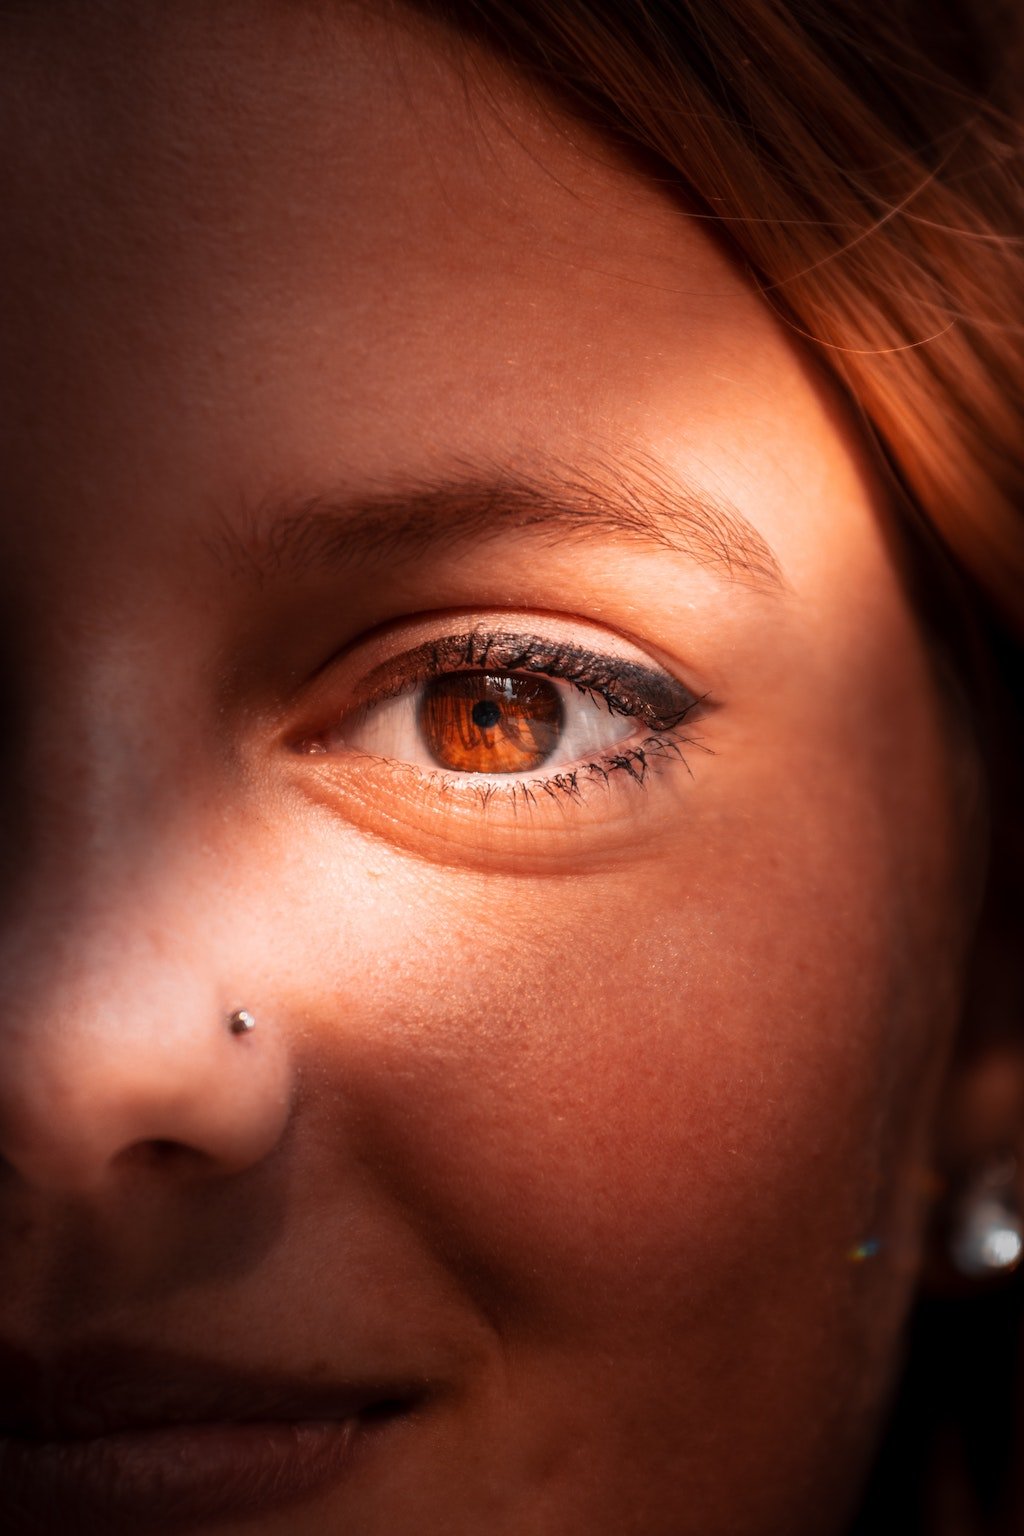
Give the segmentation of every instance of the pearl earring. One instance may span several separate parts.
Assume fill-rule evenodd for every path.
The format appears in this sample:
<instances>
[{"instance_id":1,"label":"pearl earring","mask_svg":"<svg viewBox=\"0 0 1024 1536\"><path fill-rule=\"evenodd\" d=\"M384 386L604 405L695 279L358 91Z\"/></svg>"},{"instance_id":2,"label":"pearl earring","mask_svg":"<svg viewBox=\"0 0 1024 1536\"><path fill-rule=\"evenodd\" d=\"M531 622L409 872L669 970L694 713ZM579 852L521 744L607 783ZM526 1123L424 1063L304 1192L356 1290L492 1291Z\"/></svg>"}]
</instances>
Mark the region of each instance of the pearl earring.
<instances>
[{"instance_id":1,"label":"pearl earring","mask_svg":"<svg viewBox=\"0 0 1024 1536\"><path fill-rule=\"evenodd\" d=\"M1016 1158L1005 1157L991 1162L967 1184L953 1211L948 1236L948 1250L953 1265L965 1277L977 1279L1007 1274L1016 1269L1024 1255L1024 1233L1018 1193L1018 1172Z\"/></svg>"}]
</instances>

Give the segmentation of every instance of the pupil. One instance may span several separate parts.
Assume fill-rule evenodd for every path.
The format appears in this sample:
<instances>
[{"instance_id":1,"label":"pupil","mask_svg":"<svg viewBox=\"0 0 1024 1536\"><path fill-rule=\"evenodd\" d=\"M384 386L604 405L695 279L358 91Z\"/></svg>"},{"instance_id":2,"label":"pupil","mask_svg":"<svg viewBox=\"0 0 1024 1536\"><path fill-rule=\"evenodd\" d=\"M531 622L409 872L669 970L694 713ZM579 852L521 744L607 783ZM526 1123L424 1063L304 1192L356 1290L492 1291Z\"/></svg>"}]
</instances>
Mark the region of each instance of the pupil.
<instances>
[{"instance_id":1,"label":"pupil","mask_svg":"<svg viewBox=\"0 0 1024 1536\"><path fill-rule=\"evenodd\" d=\"M471 716L473 723L479 728L484 729L492 727L497 724L501 717L501 710L497 703L491 700L479 700L473 705Z\"/></svg>"}]
</instances>

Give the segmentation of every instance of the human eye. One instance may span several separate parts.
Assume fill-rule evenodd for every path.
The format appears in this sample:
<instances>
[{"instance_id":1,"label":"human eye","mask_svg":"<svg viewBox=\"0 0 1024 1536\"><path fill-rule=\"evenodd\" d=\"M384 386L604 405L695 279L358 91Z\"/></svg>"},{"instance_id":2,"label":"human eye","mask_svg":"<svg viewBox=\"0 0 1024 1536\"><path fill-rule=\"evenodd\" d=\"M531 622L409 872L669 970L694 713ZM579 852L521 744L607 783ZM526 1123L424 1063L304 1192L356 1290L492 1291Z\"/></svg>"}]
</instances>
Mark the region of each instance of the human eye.
<instances>
[{"instance_id":1,"label":"human eye","mask_svg":"<svg viewBox=\"0 0 1024 1536\"><path fill-rule=\"evenodd\" d=\"M606 776L621 770L642 783L655 738L668 738L697 707L698 701L686 688L660 671L562 639L477 627L467 632L438 636L377 669L365 683L365 696L315 742L307 742L307 750L360 752L461 779L482 778L498 789L577 792L580 773Z\"/></svg>"},{"instance_id":2,"label":"human eye","mask_svg":"<svg viewBox=\"0 0 1024 1536\"><path fill-rule=\"evenodd\" d=\"M500 613L489 615L452 615L406 621L354 650L317 682L320 723L294 742L296 752L318 760L322 782L359 783L358 801L364 808L382 795L392 797L388 821L417 815L436 830L440 813L464 835L469 817L485 820L491 833L512 819L520 839L543 836L546 825L563 832L570 821L606 820L611 798L622 788L645 788L664 764L686 764L685 747L699 747L692 728L708 706L707 697L623 638L596 625L554 616Z\"/></svg>"}]
</instances>

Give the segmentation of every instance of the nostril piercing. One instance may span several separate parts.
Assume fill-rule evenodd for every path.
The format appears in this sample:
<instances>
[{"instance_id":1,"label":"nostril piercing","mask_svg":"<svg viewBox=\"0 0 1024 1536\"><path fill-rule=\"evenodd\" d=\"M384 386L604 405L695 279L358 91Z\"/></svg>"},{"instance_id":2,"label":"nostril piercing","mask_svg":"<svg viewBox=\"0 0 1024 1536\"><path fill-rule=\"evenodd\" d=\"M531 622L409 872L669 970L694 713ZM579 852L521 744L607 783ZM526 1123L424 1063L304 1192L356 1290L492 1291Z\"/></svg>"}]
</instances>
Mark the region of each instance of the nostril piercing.
<instances>
[{"instance_id":1,"label":"nostril piercing","mask_svg":"<svg viewBox=\"0 0 1024 1536\"><path fill-rule=\"evenodd\" d=\"M249 1033L255 1028L256 1022L254 1017L247 1011L242 1008L232 1013L227 1024L232 1034L239 1035Z\"/></svg>"}]
</instances>

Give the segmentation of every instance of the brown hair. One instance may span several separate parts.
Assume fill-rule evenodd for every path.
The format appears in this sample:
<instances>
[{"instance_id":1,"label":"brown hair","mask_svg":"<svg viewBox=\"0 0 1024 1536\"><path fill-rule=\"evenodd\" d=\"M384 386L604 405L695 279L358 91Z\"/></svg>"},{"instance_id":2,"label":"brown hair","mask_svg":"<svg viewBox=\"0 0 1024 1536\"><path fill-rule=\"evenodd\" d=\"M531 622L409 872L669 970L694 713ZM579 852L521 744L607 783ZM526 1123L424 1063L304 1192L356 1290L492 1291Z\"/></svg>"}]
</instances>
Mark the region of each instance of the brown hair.
<instances>
[{"instance_id":1,"label":"brown hair","mask_svg":"<svg viewBox=\"0 0 1024 1536\"><path fill-rule=\"evenodd\" d=\"M1020 635L1024 633L1024 457L1021 453L1024 254L1021 242L1021 133L1013 115L1015 7L955 0L638 0L426 0L418 6L479 39L617 139L653 158L732 245L770 302L839 376L922 517Z\"/></svg>"}]
</instances>

